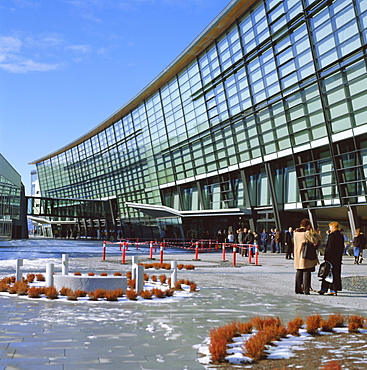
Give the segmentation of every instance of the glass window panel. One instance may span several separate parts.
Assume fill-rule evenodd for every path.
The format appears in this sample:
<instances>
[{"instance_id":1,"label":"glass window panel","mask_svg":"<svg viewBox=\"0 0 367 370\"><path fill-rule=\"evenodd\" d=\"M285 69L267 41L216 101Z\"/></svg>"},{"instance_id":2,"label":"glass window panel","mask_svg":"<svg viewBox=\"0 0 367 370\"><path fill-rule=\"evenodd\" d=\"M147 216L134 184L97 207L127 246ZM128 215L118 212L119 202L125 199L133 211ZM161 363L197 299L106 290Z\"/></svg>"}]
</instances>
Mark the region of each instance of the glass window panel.
<instances>
[{"instance_id":1,"label":"glass window panel","mask_svg":"<svg viewBox=\"0 0 367 370\"><path fill-rule=\"evenodd\" d=\"M337 118L344 115L348 112L348 107L347 103L343 102L345 103L340 103L332 107L330 107L330 114L331 118Z\"/></svg>"},{"instance_id":2,"label":"glass window panel","mask_svg":"<svg viewBox=\"0 0 367 370\"><path fill-rule=\"evenodd\" d=\"M352 101L353 110L358 110L364 108L366 108L367 94L363 94L361 95L353 98Z\"/></svg>"},{"instance_id":3,"label":"glass window panel","mask_svg":"<svg viewBox=\"0 0 367 370\"><path fill-rule=\"evenodd\" d=\"M328 101L330 105L346 98L344 87L340 89L335 91L328 94L327 97Z\"/></svg>"},{"instance_id":4,"label":"glass window panel","mask_svg":"<svg viewBox=\"0 0 367 370\"><path fill-rule=\"evenodd\" d=\"M294 141L296 145L300 145L306 143L308 143L310 140L309 136L309 132L305 130L304 131L296 133L294 133L293 138L294 136Z\"/></svg>"},{"instance_id":5,"label":"glass window panel","mask_svg":"<svg viewBox=\"0 0 367 370\"><path fill-rule=\"evenodd\" d=\"M348 116L341 119L332 121L331 123L332 125L332 132L335 133L347 130L352 126L351 124L350 117Z\"/></svg>"},{"instance_id":6,"label":"glass window panel","mask_svg":"<svg viewBox=\"0 0 367 370\"><path fill-rule=\"evenodd\" d=\"M334 61L338 59L338 56L335 50L331 50L330 52L325 54L322 56L320 56L318 60L319 60L320 67L323 68L334 62Z\"/></svg>"}]
</instances>

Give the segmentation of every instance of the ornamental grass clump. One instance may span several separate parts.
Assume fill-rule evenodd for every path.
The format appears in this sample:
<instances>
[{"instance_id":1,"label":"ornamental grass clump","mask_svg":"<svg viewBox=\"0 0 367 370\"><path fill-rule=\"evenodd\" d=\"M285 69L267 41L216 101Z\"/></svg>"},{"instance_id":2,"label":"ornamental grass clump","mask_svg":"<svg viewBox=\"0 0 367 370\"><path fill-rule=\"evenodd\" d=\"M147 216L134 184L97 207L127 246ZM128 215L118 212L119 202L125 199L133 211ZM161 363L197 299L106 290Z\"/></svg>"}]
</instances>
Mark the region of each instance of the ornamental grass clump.
<instances>
[{"instance_id":1,"label":"ornamental grass clump","mask_svg":"<svg viewBox=\"0 0 367 370\"><path fill-rule=\"evenodd\" d=\"M155 288L151 290L153 291L152 292L156 297L157 298L164 298L166 297L165 292L160 289L156 288Z\"/></svg>"},{"instance_id":2,"label":"ornamental grass clump","mask_svg":"<svg viewBox=\"0 0 367 370\"><path fill-rule=\"evenodd\" d=\"M296 318L288 322L287 329L287 333L294 336L299 336L299 329L303 326L304 322L302 318L300 317L296 317Z\"/></svg>"},{"instance_id":3,"label":"ornamental grass clump","mask_svg":"<svg viewBox=\"0 0 367 370\"><path fill-rule=\"evenodd\" d=\"M28 290L28 296L29 298L33 298L38 299L36 298L41 298L41 294L43 293L43 289L41 289L37 287L30 287Z\"/></svg>"},{"instance_id":4,"label":"ornamental grass clump","mask_svg":"<svg viewBox=\"0 0 367 370\"><path fill-rule=\"evenodd\" d=\"M114 290L108 290L110 291L106 291L105 296L105 300L108 301L118 301L119 293Z\"/></svg>"},{"instance_id":5,"label":"ornamental grass clump","mask_svg":"<svg viewBox=\"0 0 367 370\"><path fill-rule=\"evenodd\" d=\"M77 297L85 297L87 296L87 292L85 290L81 290L79 289L74 292Z\"/></svg>"},{"instance_id":6,"label":"ornamental grass clump","mask_svg":"<svg viewBox=\"0 0 367 370\"><path fill-rule=\"evenodd\" d=\"M74 276L81 276L82 275L81 272L77 271L75 273L74 271Z\"/></svg>"},{"instance_id":7,"label":"ornamental grass clump","mask_svg":"<svg viewBox=\"0 0 367 370\"><path fill-rule=\"evenodd\" d=\"M114 272L114 274L112 275L117 276L122 276L122 273L120 272Z\"/></svg>"},{"instance_id":8,"label":"ornamental grass clump","mask_svg":"<svg viewBox=\"0 0 367 370\"><path fill-rule=\"evenodd\" d=\"M46 288L45 289L45 294L47 299L52 299L50 300L58 299L58 292L55 287L48 287Z\"/></svg>"},{"instance_id":9,"label":"ornamental grass clump","mask_svg":"<svg viewBox=\"0 0 367 370\"><path fill-rule=\"evenodd\" d=\"M125 272L127 273L125 274L127 279L131 279L132 277L132 271L127 271L129 272Z\"/></svg>"},{"instance_id":10,"label":"ornamental grass clump","mask_svg":"<svg viewBox=\"0 0 367 370\"><path fill-rule=\"evenodd\" d=\"M0 281L0 292L7 292L9 288L9 284L8 284L5 282L4 281Z\"/></svg>"},{"instance_id":11,"label":"ornamental grass clump","mask_svg":"<svg viewBox=\"0 0 367 370\"><path fill-rule=\"evenodd\" d=\"M101 275L99 276L107 276L109 275L105 272L103 272L99 274Z\"/></svg>"},{"instance_id":12,"label":"ornamental grass clump","mask_svg":"<svg viewBox=\"0 0 367 370\"><path fill-rule=\"evenodd\" d=\"M340 363L336 361L332 360L333 361L328 362L320 367L320 370L341 370L342 368L341 363Z\"/></svg>"},{"instance_id":13,"label":"ornamental grass clump","mask_svg":"<svg viewBox=\"0 0 367 370\"><path fill-rule=\"evenodd\" d=\"M196 284L192 282L190 285L190 292L196 292L197 290L197 284Z\"/></svg>"},{"instance_id":14,"label":"ornamental grass clump","mask_svg":"<svg viewBox=\"0 0 367 370\"><path fill-rule=\"evenodd\" d=\"M126 298L128 298L130 300L137 300L138 298L138 294L135 290L129 289L127 289L126 294Z\"/></svg>"},{"instance_id":15,"label":"ornamental grass clump","mask_svg":"<svg viewBox=\"0 0 367 370\"><path fill-rule=\"evenodd\" d=\"M61 296L68 296L71 290L70 288L62 287L59 292Z\"/></svg>"},{"instance_id":16,"label":"ornamental grass clump","mask_svg":"<svg viewBox=\"0 0 367 370\"><path fill-rule=\"evenodd\" d=\"M178 264L177 266L178 270L182 270L184 268L184 264Z\"/></svg>"},{"instance_id":17,"label":"ornamental grass clump","mask_svg":"<svg viewBox=\"0 0 367 370\"><path fill-rule=\"evenodd\" d=\"M172 297L174 294L174 289L168 289L164 291L165 296L168 297Z\"/></svg>"},{"instance_id":18,"label":"ornamental grass clump","mask_svg":"<svg viewBox=\"0 0 367 370\"><path fill-rule=\"evenodd\" d=\"M162 274L164 275L160 275L159 277L159 281L160 279L161 284L165 284L167 279L166 275Z\"/></svg>"},{"instance_id":19,"label":"ornamental grass clump","mask_svg":"<svg viewBox=\"0 0 367 370\"><path fill-rule=\"evenodd\" d=\"M192 265L186 265L183 267L187 270L191 270L195 269L195 266L191 264Z\"/></svg>"},{"instance_id":20,"label":"ornamental grass clump","mask_svg":"<svg viewBox=\"0 0 367 370\"><path fill-rule=\"evenodd\" d=\"M77 301L78 300L78 296L77 296L75 291L71 290L70 289L67 296L67 300L73 301Z\"/></svg>"},{"instance_id":21,"label":"ornamental grass clump","mask_svg":"<svg viewBox=\"0 0 367 370\"><path fill-rule=\"evenodd\" d=\"M13 289L16 291L17 295L27 295L29 287L27 282L25 281L16 281L13 286Z\"/></svg>"},{"instance_id":22,"label":"ornamental grass clump","mask_svg":"<svg viewBox=\"0 0 367 370\"><path fill-rule=\"evenodd\" d=\"M36 274L36 278L38 282L44 282L45 280L45 278L43 274Z\"/></svg>"},{"instance_id":23,"label":"ornamental grass clump","mask_svg":"<svg viewBox=\"0 0 367 370\"><path fill-rule=\"evenodd\" d=\"M122 297L124 293L123 290L124 289L118 288L116 289L115 290L115 291L118 295L118 297Z\"/></svg>"},{"instance_id":24,"label":"ornamental grass clump","mask_svg":"<svg viewBox=\"0 0 367 370\"><path fill-rule=\"evenodd\" d=\"M328 321L329 321L331 326L334 327L340 327L344 326L345 322L345 317L339 313L334 314L330 315Z\"/></svg>"},{"instance_id":25,"label":"ornamental grass clump","mask_svg":"<svg viewBox=\"0 0 367 370\"><path fill-rule=\"evenodd\" d=\"M251 334L253 329L251 322L247 322L245 323L237 321L236 322L237 330L239 334Z\"/></svg>"},{"instance_id":26,"label":"ornamental grass clump","mask_svg":"<svg viewBox=\"0 0 367 370\"><path fill-rule=\"evenodd\" d=\"M132 289L135 289L136 285L136 279L128 279L127 282L128 287Z\"/></svg>"},{"instance_id":27,"label":"ornamental grass clump","mask_svg":"<svg viewBox=\"0 0 367 370\"><path fill-rule=\"evenodd\" d=\"M146 273L144 273L143 277L144 281L148 281L149 279L149 275Z\"/></svg>"},{"instance_id":28,"label":"ornamental grass clump","mask_svg":"<svg viewBox=\"0 0 367 370\"><path fill-rule=\"evenodd\" d=\"M317 314L316 314L306 318L306 329L307 333L312 334L318 333L317 332L320 327L320 326L322 319L321 315Z\"/></svg>"},{"instance_id":29,"label":"ornamental grass clump","mask_svg":"<svg viewBox=\"0 0 367 370\"><path fill-rule=\"evenodd\" d=\"M254 328L260 331L261 330L268 326L272 326L274 325L279 326L281 325L281 321L279 317L265 317L263 318L259 317L255 317L250 319L250 321Z\"/></svg>"},{"instance_id":30,"label":"ornamental grass clump","mask_svg":"<svg viewBox=\"0 0 367 370\"><path fill-rule=\"evenodd\" d=\"M259 331L258 333L251 337L244 343L243 348L245 353L250 357L255 360L259 360L263 355L268 338L266 334L262 331Z\"/></svg>"},{"instance_id":31,"label":"ornamental grass clump","mask_svg":"<svg viewBox=\"0 0 367 370\"><path fill-rule=\"evenodd\" d=\"M176 283L174 285L174 289L178 291L182 291L182 289L183 291L182 286L180 281L176 281Z\"/></svg>"},{"instance_id":32,"label":"ornamental grass clump","mask_svg":"<svg viewBox=\"0 0 367 370\"><path fill-rule=\"evenodd\" d=\"M11 277L5 277L1 279L1 283L2 282L9 285L13 283Z\"/></svg>"},{"instance_id":33,"label":"ornamental grass clump","mask_svg":"<svg viewBox=\"0 0 367 370\"><path fill-rule=\"evenodd\" d=\"M359 329L363 328L365 319L363 316L353 315L352 315L348 317L348 331L352 333L356 333L359 332Z\"/></svg>"},{"instance_id":34,"label":"ornamental grass clump","mask_svg":"<svg viewBox=\"0 0 367 370\"><path fill-rule=\"evenodd\" d=\"M153 295L153 292L150 290L144 290L140 292L140 296L144 299L152 299Z\"/></svg>"},{"instance_id":35,"label":"ornamental grass clump","mask_svg":"<svg viewBox=\"0 0 367 370\"><path fill-rule=\"evenodd\" d=\"M210 340L209 349L212 359L214 363L222 362L225 358L227 354L227 343L232 342L232 338L238 334L237 325L235 322L230 323L230 324L220 327L211 330L209 336L210 334Z\"/></svg>"},{"instance_id":36,"label":"ornamental grass clump","mask_svg":"<svg viewBox=\"0 0 367 370\"><path fill-rule=\"evenodd\" d=\"M153 282L157 282L157 276L156 275L152 275L152 277L151 278Z\"/></svg>"},{"instance_id":37,"label":"ornamental grass clump","mask_svg":"<svg viewBox=\"0 0 367 370\"><path fill-rule=\"evenodd\" d=\"M95 276L95 273L94 272L90 272L89 271L88 276Z\"/></svg>"},{"instance_id":38,"label":"ornamental grass clump","mask_svg":"<svg viewBox=\"0 0 367 370\"><path fill-rule=\"evenodd\" d=\"M27 273L26 279L28 283L33 283L35 279L35 274L31 273L29 273L28 275Z\"/></svg>"},{"instance_id":39,"label":"ornamental grass clump","mask_svg":"<svg viewBox=\"0 0 367 370\"><path fill-rule=\"evenodd\" d=\"M333 327L331 322L328 320L324 320L323 318L320 322L320 327L323 332L332 332L334 327Z\"/></svg>"}]
</instances>

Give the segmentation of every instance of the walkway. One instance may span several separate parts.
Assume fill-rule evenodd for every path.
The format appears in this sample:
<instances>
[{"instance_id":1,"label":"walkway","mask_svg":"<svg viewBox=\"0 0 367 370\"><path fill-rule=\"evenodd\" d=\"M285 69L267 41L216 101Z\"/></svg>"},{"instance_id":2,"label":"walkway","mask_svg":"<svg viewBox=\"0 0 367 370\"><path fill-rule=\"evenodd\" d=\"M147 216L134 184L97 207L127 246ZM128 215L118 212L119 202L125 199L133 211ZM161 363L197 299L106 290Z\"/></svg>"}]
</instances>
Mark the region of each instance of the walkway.
<instances>
[{"instance_id":1,"label":"walkway","mask_svg":"<svg viewBox=\"0 0 367 370\"><path fill-rule=\"evenodd\" d=\"M305 317L317 312L326 316L333 312L365 314L367 305L367 294L344 291L336 297L320 296L316 294L301 296L293 294L294 277L293 262L285 259L283 254L260 254L260 266L248 265L245 258L238 257L239 267L222 265L220 253L199 254L200 261L193 261L194 254L173 254L163 256L167 262L175 258L180 263L197 265L193 271L180 271L177 277L193 280L201 290L190 298L176 300L170 303L163 300L157 302L145 301L141 303L87 302L37 301L18 297L0 296L0 369L58 369L62 370L103 369L150 370L201 369L205 368L198 362L197 348L205 340L211 328L235 320L247 320L256 315L277 315L286 322L298 315ZM120 264L120 257L109 255L103 263L100 257L70 258L70 270L86 272L93 271L128 271L130 266ZM342 269L343 276L365 275L367 265L353 265L352 257L346 257ZM25 260L24 269L44 271L46 262L55 262L55 271L62 271L58 259L35 259L30 261ZM0 276L11 272L13 261L0 261ZM315 288L320 286L315 273L312 284ZM127 258L129 262L134 251L130 251ZM69 246L76 246L73 241L67 241ZM141 261L148 256L148 252L140 257ZM165 272L155 272L156 276ZM99 251L100 245L95 244Z\"/></svg>"}]
</instances>

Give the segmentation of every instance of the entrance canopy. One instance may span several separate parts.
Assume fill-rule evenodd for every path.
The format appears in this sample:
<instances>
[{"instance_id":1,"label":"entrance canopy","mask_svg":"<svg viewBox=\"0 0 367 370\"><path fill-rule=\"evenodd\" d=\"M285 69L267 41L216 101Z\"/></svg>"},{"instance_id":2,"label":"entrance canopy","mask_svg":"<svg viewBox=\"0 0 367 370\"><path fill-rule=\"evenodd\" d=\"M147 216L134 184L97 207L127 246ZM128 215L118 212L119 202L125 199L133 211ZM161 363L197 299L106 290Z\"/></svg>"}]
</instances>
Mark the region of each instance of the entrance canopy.
<instances>
[{"instance_id":1,"label":"entrance canopy","mask_svg":"<svg viewBox=\"0 0 367 370\"><path fill-rule=\"evenodd\" d=\"M144 213L153 218L161 219L164 218L175 218L180 217L184 218L189 217L197 217L220 216L238 216L251 215L251 209L232 208L228 209L207 210L185 211L179 211L175 209L165 206L161 205L151 205L147 204L135 203L126 202L126 205L139 211Z\"/></svg>"}]
</instances>

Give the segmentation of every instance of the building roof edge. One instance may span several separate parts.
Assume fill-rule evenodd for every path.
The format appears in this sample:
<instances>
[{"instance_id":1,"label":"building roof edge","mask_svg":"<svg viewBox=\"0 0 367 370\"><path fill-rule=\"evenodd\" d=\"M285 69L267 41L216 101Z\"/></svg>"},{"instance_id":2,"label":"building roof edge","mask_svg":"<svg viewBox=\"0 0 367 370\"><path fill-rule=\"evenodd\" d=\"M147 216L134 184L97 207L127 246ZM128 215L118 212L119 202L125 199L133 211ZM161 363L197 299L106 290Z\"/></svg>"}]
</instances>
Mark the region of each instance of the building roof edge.
<instances>
[{"instance_id":1,"label":"building roof edge","mask_svg":"<svg viewBox=\"0 0 367 370\"><path fill-rule=\"evenodd\" d=\"M35 164L51 158L76 146L107 128L120 119L135 108L171 79L175 75L193 60L207 47L227 28L252 5L258 0L232 0L223 10L175 59L155 78L129 101L95 127L72 142L61 148L45 156L31 162L28 164Z\"/></svg>"}]
</instances>

